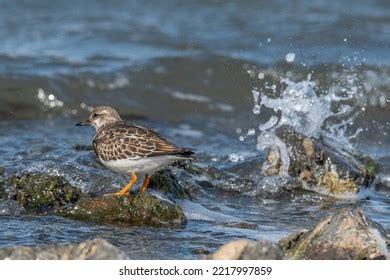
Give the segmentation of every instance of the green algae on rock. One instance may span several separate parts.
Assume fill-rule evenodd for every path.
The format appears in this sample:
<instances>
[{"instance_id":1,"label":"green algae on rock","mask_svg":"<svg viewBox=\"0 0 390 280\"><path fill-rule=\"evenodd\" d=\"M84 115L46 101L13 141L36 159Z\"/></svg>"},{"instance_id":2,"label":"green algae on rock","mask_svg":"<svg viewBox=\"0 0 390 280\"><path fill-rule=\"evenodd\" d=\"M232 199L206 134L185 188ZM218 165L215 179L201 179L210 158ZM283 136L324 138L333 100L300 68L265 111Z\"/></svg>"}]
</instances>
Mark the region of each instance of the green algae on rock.
<instances>
[{"instance_id":1,"label":"green algae on rock","mask_svg":"<svg viewBox=\"0 0 390 280\"><path fill-rule=\"evenodd\" d=\"M103 239L94 239L73 245L60 245L38 246L26 247L28 246L18 246L0 249L0 259L23 260L117 260L128 259L127 255L122 251L110 243Z\"/></svg>"},{"instance_id":2,"label":"green algae on rock","mask_svg":"<svg viewBox=\"0 0 390 280\"><path fill-rule=\"evenodd\" d=\"M386 243L382 235L383 230L373 222L366 218L363 214L361 210L355 210L343 209L338 213L327 217L321 221L310 230L302 230L287 237L279 242L281 247L288 257L295 259L351 259L355 260L376 259L384 259L388 258L388 252L386 247Z\"/></svg>"},{"instance_id":3,"label":"green algae on rock","mask_svg":"<svg viewBox=\"0 0 390 280\"><path fill-rule=\"evenodd\" d=\"M361 157L360 159L364 167L364 171L367 175L367 177L374 179L376 175L380 172L380 167L378 163L375 160L368 156L363 156L365 157Z\"/></svg>"},{"instance_id":4,"label":"green algae on rock","mask_svg":"<svg viewBox=\"0 0 390 280\"><path fill-rule=\"evenodd\" d=\"M54 214L64 217L78 220L89 221L101 224L116 224L126 226L130 226L143 225L160 227L171 226L178 226L186 224L186 217L180 208L174 204L168 201L160 199L147 193L138 193L119 197L117 196L107 196L96 198L82 198L76 203L56 210Z\"/></svg>"},{"instance_id":5,"label":"green algae on rock","mask_svg":"<svg viewBox=\"0 0 390 280\"><path fill-rule=\"evenodd\" d=\"M63 206L63 205L76 202L81 196L81 190L73 186L62 177L58 176L52 176L45 174L24 174L19 176L14 176L9 179L7 183L12 187L14 187L16 193L15 200L29 212L37 212L37 213L49 211L57 207Z\"/></svg>"}]
</instances>

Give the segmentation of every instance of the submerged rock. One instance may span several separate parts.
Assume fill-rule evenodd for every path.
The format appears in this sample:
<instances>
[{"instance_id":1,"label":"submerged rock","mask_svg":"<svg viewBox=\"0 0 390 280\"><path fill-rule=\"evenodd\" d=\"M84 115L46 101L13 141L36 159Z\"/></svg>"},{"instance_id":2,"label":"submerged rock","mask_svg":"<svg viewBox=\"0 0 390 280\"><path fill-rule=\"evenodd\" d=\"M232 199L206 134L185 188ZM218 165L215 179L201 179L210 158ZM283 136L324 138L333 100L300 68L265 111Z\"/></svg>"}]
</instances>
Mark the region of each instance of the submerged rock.
<instances>
[{"instance_id":1,"label":"submerged rock","mask_svg":"<svg viewBox=\"0 0 390 280\"><path fill-rule=\"evenodd\" d=\"M344 151L338 150L334 147L330 146L320 139L309 138L303 134L296 132L292 127L284 126L277 129L276 134L286 145L290 163L288 170L288 174L294 178L298 178L302 182L304 187L326 194L337 196L347 194L356 194L359 190L361 186L368 186L374 179L378 171L377 166L374 161L362 157L358 159ZM269 176L279 174L281 165L280 160L279 150L275 147L270 150L266 161L263 167L263 173Z\"/></svg>"},{"instance_id":2,"label":"submerged rock","mask_svg":"<svg viewBox=\"0 0 390 280\"><path fill-rule=\"evenodd\" d=\"M127 255L122 251L110 243L103 239L94 239L75 245L61 245L39 246L28 247L20 246L0 249L0 259L5 260L5 259L18 260L32 260L36 259L41 260L108 260L110 259L115 260L128 259Z\"/></svg>"},{"instance_id":3,"label":"submerged rock","mask_svg":"<svg viewBox=\"0 0 390 280\"><path fill-rule=\"evenodd\" d=\"M310 230L302 230L280 241L279 243L286 255L293 259L353 259L357 260L370 259L387 259L388 253L385 240L381 234L382 230L374 223L367 219L360 210L349 210L345 209L338 213L324 219Z\"/></svg>"},{"instance_id":4,"label":"submerged rock","mask_svg":"<svg viewBox=\"0 0 390 280\"><path fill-rule=\"evenodd\" d=\"M174 204L168 201L160 199L147 193L139 193L132 195L128 195L120 197L114 196L108 196L97 198L82 198L77 203L56 210L55 214L63 217L86 221L90 221L101 224L116 224L129 226L140 225L157 226L155 227L166 226L177 226L186 224L186 217L180 208Z\"/></svg>"},{"instance_id":5,"label":"submerged rock","mask_svg":"<svg viewBox=\"0 0 390 280\"><path fill-rule=\"evenodd\" d=\"M212 260L270 260L283 259L283 253L279 247L275 245L270 241L264 240L255 241L243 239L239 240L232 241L220 247L217 251L210 255L205 258Z\"/></svg>"},{"instance_id":6,"label":"submerged rock","mask_svg":"<svg viewBox=\"0 0 390 280\"><path fill-rule=\"evenodd\" d=\"M8 180L7 184L14 188L16 193L15 200L29 212L45 212L69 203L75 203L81 196L81 191L66 181L63 177L57 176L51 176L44 174L26 174L19 176L13 176Z\"/></svg>"}]
</instances>

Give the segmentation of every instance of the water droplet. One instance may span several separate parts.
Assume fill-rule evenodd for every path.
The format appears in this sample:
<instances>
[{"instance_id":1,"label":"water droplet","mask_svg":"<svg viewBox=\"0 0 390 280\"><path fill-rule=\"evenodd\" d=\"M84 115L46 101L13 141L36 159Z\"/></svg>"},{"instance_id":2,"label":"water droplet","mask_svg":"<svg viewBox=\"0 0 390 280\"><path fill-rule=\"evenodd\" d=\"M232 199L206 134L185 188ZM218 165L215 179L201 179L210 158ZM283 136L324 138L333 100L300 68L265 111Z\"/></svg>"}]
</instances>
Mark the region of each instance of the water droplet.
<instances>
[{"instance_id":1,"label":"water droplet","mask_svg":"<svg viewBox=\"0 0 390 280\"><path fill-rule=\"evenodd\" d=\"M233 153L229 155L229 160L233 162L238 162L239 158L239 156L235 153Z\"/></svg>"},{"instance_id":2,"label":"water droplet","mask_svg":"<svg viewBox=\"0 0 390 280\"><path fill-rule=\"evenodd\" d=\"M294 61L295 57L295 53L288 53L286 56L286 61L289 62L289 63Z\"/></svg>"},{"instance_id":3,"label":"water droplet","mask_svg":"<svg viewBox=\"0 0 390 280\"><path fill-rule=\"evenodd\" d=\"M255 129L252 128L248 130L247 135L250 136L254 135L255 133Z\"/></svg>"},{"instance_id":4,"label":"water droplet","mask_svg":"<svg viewBox=\"0 0 390 280\"><path fill-rule=\"evenodd\" d=\"M257 104L253 107L253 113L257 115L258 114L260 114L261 110L260 111L261 107Z\"/></svg>"}]
</instances>

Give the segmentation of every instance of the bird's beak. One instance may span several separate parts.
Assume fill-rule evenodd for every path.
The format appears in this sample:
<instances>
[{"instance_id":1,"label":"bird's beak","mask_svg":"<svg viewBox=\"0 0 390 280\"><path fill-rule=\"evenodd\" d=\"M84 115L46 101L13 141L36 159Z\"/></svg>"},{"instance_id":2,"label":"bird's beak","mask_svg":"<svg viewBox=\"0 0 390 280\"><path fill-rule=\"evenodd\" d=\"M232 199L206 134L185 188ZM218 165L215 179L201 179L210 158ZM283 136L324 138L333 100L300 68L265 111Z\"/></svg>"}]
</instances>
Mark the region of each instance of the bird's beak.
<instances>
[{"instance_id":1,"label":"bird's beak","mask_svg":"<svg viewBox=\"0 0 390 280\"><path fill-rule=\"evenodd\" d=\"M88 118L88 120L81 122L80 122L74 125L77 126L90 126L91 124L91 122Z\"/></svg>"}]
</instances>

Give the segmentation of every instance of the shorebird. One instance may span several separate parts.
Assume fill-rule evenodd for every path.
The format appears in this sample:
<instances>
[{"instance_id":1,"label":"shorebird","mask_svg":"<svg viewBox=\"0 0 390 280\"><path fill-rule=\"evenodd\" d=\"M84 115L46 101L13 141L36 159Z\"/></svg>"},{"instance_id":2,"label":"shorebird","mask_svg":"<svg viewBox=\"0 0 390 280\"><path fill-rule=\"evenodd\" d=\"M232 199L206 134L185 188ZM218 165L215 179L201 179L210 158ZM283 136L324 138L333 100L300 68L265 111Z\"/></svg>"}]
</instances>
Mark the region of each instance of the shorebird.
<instances>
[{"instance_id":1,"label":"shorebird","mask_svg":"<svg viewBox=\"0 0 390 280\"><path fill-rule=\"evenodd\" d=\"M117 173L131 175L131 179L129 183L119 191L109 195L115 195L122 196L127 194L130 189L136 182L140 174L145 176L140 192L145 192L150 182L150 175L175 161L193 159L194 152L189 148L183 148L176 145L169 141L153 130L148 128L124 122L116 110L107 106L100 106L94 108L88 120L76 124L76 126L95 126L96 132L92 142L95 153L100 162L109 169Z\"/></svg>"}]
</instances>

